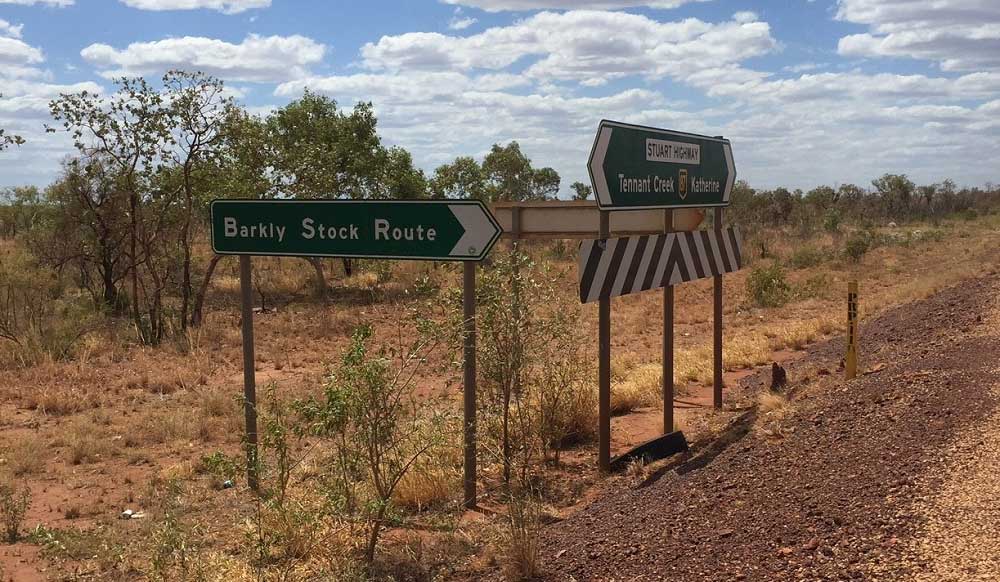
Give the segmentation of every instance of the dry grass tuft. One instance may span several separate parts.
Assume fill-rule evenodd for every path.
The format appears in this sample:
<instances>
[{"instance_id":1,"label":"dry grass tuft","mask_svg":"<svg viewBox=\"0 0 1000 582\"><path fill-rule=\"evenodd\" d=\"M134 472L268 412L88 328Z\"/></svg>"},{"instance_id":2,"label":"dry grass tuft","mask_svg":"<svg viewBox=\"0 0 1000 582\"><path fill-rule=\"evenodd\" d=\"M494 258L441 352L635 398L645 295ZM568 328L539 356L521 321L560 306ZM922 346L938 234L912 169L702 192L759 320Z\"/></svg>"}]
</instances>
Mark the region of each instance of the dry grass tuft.
<instances>
[{"instance_id":1,"label":"dry grass tuft","mask_svg":"<svg viewBox=\"0 0 1000 582\"><path fill-rule=\"evenodd\" d=\"M87 422L76 422L66 430L60 443L68 447L69 456L68 460L72 465L77 465L97 462L108 458L116 454L117 448L114 443L103 430L97 430L94 424Z\"/></svg>"},{"instance_id":2,"label":"dry grass tuft","mask_svg":"<svg viewBox=\"0 0 1000 582\"><path fill-rule=\"evenodd\" d=\"M454 471L443 467L423 466L414 468L405 474L393 493L392 500L395 505L410 511L419 512L432 508L444 506L456 497L457 491L457 485L461 480L461 476Z\"/></svg>"},{"instance_id":3,"label":"dry grass tuft","mask_svg":"<svg viewBox=\"0 0 1000 582\"><path fill-rule=\"evenodd\" d=\"M12 438L8 445L3 448L6 466L12 475L18 477L38 473L43 470L45 462L49 454L49 450L45 442L37 434L25 434Z\"/></svg>"},{"instance_id":4,"label":"dry grass tuft","mask_svg":"<svg viewBox=\"0 0 1000 582\"><path fill-rule=\"evenodd\" d=\"M58 387L50 387L40 389L25 396L25 404L27 408L37 410L43 414L57 416L65 416L81 412L97 405L97 399L89 393L81 390Z\"/></svg>"},{"instance_id":5,"label":"dry grass tuft","mask_svg":"<svg viewBox=\"0 0 1000 582\"><path fill-rule=\"evenodd\" d=\"M774 392L769 390L765 390L758 395L758 409L760 416L770 421L779 420L783 418L793 409L785 394Z\"/></svg>"},{"instance_id":6,"label":"dry grass tuft","mask_svg":"<svg viewBox=\"0 0 1000 582\"><path fill-rule=\"evenodd\" d=\"M637 409L658 404L661 391L662 370L660 364L648 364L636 367L632 366L622 382L612 386L611 395L611 415L620 415L627 414Z\"/></svg>"},{"instance_id":7,"label":"dry grass tuft","mask_svg":"<svg viewBox=\"0 0 1000 582\"><path fill-rule=\"evenodd\" d=\"M503 558L503 571L505 579L511 582L520 582L536 579L540 573L539 547L538 543L539 509L536 503L530 500L515 499L508 506L508 529L505 541L505 550Z\"/></svg>"}]
</instances>

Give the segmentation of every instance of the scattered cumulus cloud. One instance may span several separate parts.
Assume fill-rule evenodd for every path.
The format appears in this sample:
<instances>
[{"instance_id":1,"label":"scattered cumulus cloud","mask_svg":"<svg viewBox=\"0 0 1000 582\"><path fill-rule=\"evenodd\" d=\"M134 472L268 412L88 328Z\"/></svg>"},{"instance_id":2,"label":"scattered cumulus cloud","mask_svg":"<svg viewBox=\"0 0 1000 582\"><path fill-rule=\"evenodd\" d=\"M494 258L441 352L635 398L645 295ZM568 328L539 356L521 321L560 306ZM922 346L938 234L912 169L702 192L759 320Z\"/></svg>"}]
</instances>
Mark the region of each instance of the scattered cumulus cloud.
<instances>
[{"instance_id":1,"label":"scattered cumulus cloud","mask_svg":"<svg viewBox=\"0 0 1000 582\"><path fill-rule=\"evenodd\" d=\"M836 16L839 20L868 25L871 31L842 37L837 45L840 55L856 57L892 57L911 58L936 62L944 71L970 71L984 69L1000 69L1000 3L995 0L940 0L921 2L906 0L840 0Z\"/></svg>"},{"instance_id":2,"label":"scattered cumulus cloud","mask_svg":"<svg viewBox=\"0 0 1000 582\"><path fill-rule=\"evenodd\" d=\"M463 30L469 27L477 22L477 19L472 17L461 17L455 16L449 21L448 28L451 30Z\"/></svg>"},{"instance_id":3,"label":"scattered cumulus cloud","mask_svg":"<svg viewBox=\"0 0 1000 582\"><path fill-rule=\"evenodd\" d=\"M25 6L31 6L38 5L64 7L73 5L75 0L0 0L0 5L5 4L9 4Z\"/></svg>"},{"instance_id":4,"label":"scattered cumulus cloud","mask_svg":"<svg viewBox=\"0 0 1000 582\"><path fill-rule=\"evenodd\" d=\"M563 81L578 81L593 85L628 76L656 79L685 76L689 71L723 66L773 51L778 47L767 23L754 21L711 23L692 18L675 22L661 22L642 15L601 11L573 11L563 13L543 12L509 26L491 28L478 34L464 37L422 32L383 37L374 43L366 44L361 50L364 67L373 70L502 70L522 61L535 60L524 73L530 78Z\"/></svg>"},{"instance_id":5,"label":"scattered cumulus cloud","mask_svg":"<svg viewBox=\"0 0 1000 582\"><path fill-rule=\"evenodd\" d=\"M709 0L443 0L448 4L455 4L482 9L490 12L542 10L549 9L559 10L586 9L608 10L641 7L646 7L662 9L673 9L692 2L703 2Z\"/></svg>"},{"instance_id":6,"label":"scattered cumulus cloud","mask_svg":"<svg viewBox=\"0 0 1000 582\"><path fill-rule=\"evenodd\" d=\"M271 5L271 0L121 0L119 1L135 9L155 11L182 10L206 9L215 10L227 14L237 14L251 9L266 8Z\"/></svg>"},{"instance_id":7,"label":"scattered cumulus cloud","mask_svg":"<svg viewBox=\"0 0 1000 582\"><path fill-rule=\"evenodd\" d=\"M0 17L0 37L16 38L21 38L23 25L13 25Z\"/></svg>"},{"instance_id":8,"label":"scattered cumulus cloud","mask_svg":"<svg viewBox=\"0 0 1000 582\"><path fill-rule=\"evenodd\" d=\"M79 53L87 61L99 69L100 75L106 78L158 74L174 68L196 69L226 80L252 82L278 82L308 76L308 67L323 61L325 46L309 38L298 35L286 36L262 36L251 34L238 44L202 37L188 37L170 38L157 41L133 43L121 50L102 43L90 44Z\"/></svg>"}]
</instances>

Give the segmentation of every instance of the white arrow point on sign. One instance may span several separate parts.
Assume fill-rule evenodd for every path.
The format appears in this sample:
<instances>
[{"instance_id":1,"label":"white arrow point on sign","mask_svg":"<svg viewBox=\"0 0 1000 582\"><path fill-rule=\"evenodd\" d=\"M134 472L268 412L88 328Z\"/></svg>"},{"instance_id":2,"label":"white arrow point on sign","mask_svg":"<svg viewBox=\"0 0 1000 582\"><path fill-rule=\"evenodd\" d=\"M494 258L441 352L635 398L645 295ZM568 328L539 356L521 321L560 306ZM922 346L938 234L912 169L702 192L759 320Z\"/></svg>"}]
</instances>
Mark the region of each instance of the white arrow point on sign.
<instances>
[{"instance_id":1,"label":"white arrow point on sign","mask_svg":"<svg viewBox=\"0 0 1000 582\"><path fill-rule=\"evenodd\" d=\"M464 229L464 233L448 256L467 257L480 255L497 232L495 226L480 206L475 204L458 204L448 206Z\"/></svg>"},{"instance_id":2,"label":"white arrow point on sign","mask_svg":"<svg viewBox=\"0 0 1000 582\"><path fill-rule=\"evenodd\" d=\"M723 146L728 174L727 182L724 192L724 201L728 202L730 198L731 192L734 186L736 175L733 157L732 153L731 144L725 143Z\"/></svg>"},{"instance_id":3,"label":"white arrow point on sign","mask_svg":"<svg viewBox=\"0 0 1000 582\"><path fill-rule=\"evenodd\" d=\"M601 127L596 144L590 167L594 182L595 194L598 201L602 206L610 206L612 202L610 195L608 183L604 170L604 163L613 129L610 127Z\"/></svg>"}]
</instances>

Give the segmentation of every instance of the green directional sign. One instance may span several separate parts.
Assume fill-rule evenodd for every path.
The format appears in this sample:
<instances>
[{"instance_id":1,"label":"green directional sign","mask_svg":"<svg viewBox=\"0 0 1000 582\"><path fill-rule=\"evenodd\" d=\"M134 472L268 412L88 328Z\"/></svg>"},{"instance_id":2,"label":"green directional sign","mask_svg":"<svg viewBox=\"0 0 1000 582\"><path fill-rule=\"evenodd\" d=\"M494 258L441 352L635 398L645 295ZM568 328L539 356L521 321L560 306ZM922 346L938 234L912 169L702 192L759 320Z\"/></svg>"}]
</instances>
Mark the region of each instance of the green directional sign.
<instances>
[{"instance_id":1,"label":"green directional sign","mask_svg":"<svg viewBox=\"0 0 1000 582\"><path fill-rule=\"evenodd\" d=\"M633 125L604 120L601 124L587 165L599 208L607 210L630 210L664 208L727 206L736 176L730 142L725 139Z\"/></svg>"},{"instance_id":2,"label":"green directional sign","mask_svg":"<svg viewBox=\"0 0 1000 582\"><path fill-rule=\"evenodd\" d=\"M484 204L478 201L363 201L341 200L214 200L211 207L213 249L216 253L260 255L474 261L483 259L501 234L501 228Z\"/></svg>"}]
</instances>

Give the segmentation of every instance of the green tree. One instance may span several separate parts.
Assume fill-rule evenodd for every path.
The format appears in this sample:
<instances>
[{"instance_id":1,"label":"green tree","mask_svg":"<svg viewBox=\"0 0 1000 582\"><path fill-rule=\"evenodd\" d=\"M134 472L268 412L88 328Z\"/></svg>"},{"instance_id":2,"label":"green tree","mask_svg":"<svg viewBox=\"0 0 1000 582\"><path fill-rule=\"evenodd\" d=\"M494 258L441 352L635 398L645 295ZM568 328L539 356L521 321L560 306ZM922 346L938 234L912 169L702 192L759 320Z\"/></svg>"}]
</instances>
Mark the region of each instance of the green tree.
<instances>
[{"instance_id":1,"label":"green tree","mask_svg":"<svg viewBox=\"0 0 1000 582\"><path fill-rule=\"evenodd\" d=\"M128 226L128 272L130 280L130 302L133 321L142 342L157 343L164 336L162 304L162 294L165 284L149 251L159 240L166 216L147 211L152 177L166 156L171 137L168 110L163 92L152 87L142 78L120 78L113 80L118 89L107 98L87 91L63 95L50 102L50 113L73 138L75 146L84 157L100 156L112 164L111 172L117 177L119 188L127 200ZM140 284L140 268L152 275L150 285Z\"/></svg>"},{"instance_id":2,"label":"green tree","mask_svg":"<svg viewBox=\"0 0 1000 582\"><path fill-rule=\"evenodd\" d=\"M388 193L383 184L384 169L380 165L386 161L387 154L377 133L377 122L371 103L358 103L349 115L339 110L335 101L307 90L302 97L269 115L266 120L270 167L273 173L272 195L279 193L299 198L346 198L359 199L387 197Z\"/></svg>"},{"instance_id":3,"label":"green tree","mask_svg":"<svg viewBox=\"0 0 1000 582\"><path fill-rule=\"evenodd\" d=\"M73 158L64 162L61 176L45 192L46 205L52 210L46 214L45 228L33 229L28 239L33 253L49 264L61 270L67 266L79 274L81 286L90 291L95 303L101 302L112 310L120 309L120 286L128 272L129 263L126 243L129 235L127 204L127 196L123 195L112 164L99 155L89 158Z\"/></svg>"},{"instance_id":4,"label":"green tree","mask_svg":"<svg viewBox=\"0 0 1000 582\"><path fill-rule=\"evenodd\" d=\"M592 186L577 181L572 184L571 188L573 191L573 200L588 200L592 194Z\"/></svg>"},{"instance_id":5,"label":"green tree","mask_svg":"<svg viewBox=\"0 0 1000 582\"><path fill-rule=\"evenodd\" d=\"M232 99L225 96L222 81L202 73L189 73L172 69L163 77L163 85L170 98L168 114L173 135L169 158L173 164L177 187L182 195L183 210L177 235L182 252L180 288L181 300L179 319L182 330L187 328L193 292L192 281L192 227L197 215L203 215L211 196L210 178L215 157L222 144L227 112L232 105Z\"/></svg>"},{"instance_id":6,"label":"green tree","mask_svg":"<svg viewBox=\"0 0 1000 582\"><path fill-rule=\"evenodd\" d=\"M424 172L414 166L411 154L406 150L400 147L392 147L385 153L385 161L382 165L384 169L384 175L382 179L382 190L380 197L395 199L418 199L427 198L429 194L429 184Z\"/></svg>"},{"instance_id":7,"label":"green tree","mask_svg":"<svg viewBox=\"0 0 1000 582\"><path fill-rule=\"evenodd\" d=\"M430 181L430 188L433 198L478 199L485 199L485 175L481 166L471 157L465 157L458 157L452 164L444 164L436 169Z\"/></svg>"},{"instance_id":8,"label":"green tree","mask_svg":"<svg viewBox=\"0 0 1000 582\"><path fill-rule=\"evenodd\" d=\"M888 214L893 217L905 216L909 213L915 188L915 184L905 175L897 174L886 174L872 181L873 185L881 198Z\"/></svg>"},{"instance_id":9,"label":"green tree","mask_svg":"<svg viewBox=\"0 0 1000 582\"><path fill-rule=\"evenodd\" d=\"M519 144L515 141L505 146L495 144L482 163L482 169L485 176L484 198L489 201L521 201L542 200L553 198L559 190L560 178L557 172L549 167L537 169L533 168L531 160L522 153Z\"/></svg>"},{"instance_id":10,"label":"green tree","mask_svg":"<svg viewBox=\"0 0 1000 582\"><path fill-rule=\"evenodd\" d=\"M804 195L804 201L822 210L825 210L835 205L839 199L839 192L828 186L823 185L811 190Z\"/></svg>"}]
</instances>

